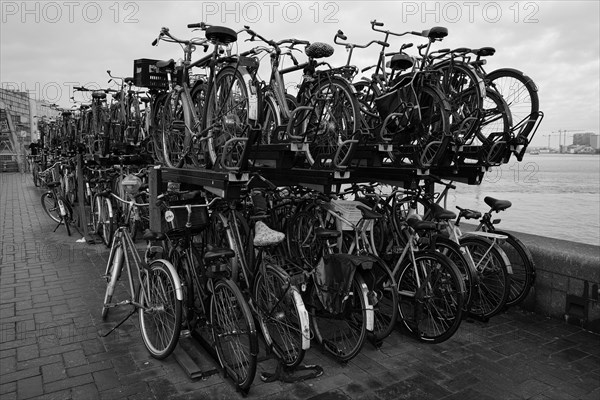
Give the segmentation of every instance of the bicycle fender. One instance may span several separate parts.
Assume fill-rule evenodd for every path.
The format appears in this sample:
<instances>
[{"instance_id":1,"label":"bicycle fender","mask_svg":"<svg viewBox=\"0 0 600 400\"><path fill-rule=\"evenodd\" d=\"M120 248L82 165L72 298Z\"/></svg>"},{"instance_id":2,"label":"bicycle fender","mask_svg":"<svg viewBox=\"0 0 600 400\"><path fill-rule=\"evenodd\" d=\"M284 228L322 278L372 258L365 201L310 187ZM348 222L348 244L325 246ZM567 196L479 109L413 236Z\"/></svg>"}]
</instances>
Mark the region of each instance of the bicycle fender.
<instances>
[{"instance_id":1,"label":"bicycle fender","mask_svg":"<svg viewBox=\"0 0 600 400\"><path fill-rule=\"evenodd\" d=\"M256 87L253 83L253 79L251 75L246 68L242 66L238 66L237 71L241 74L247 90L248 94L249 112L248 119L255 121L258 119L258 92Z\"/></svg>"},{"instance_id":2,"label":"bicycle fender","mask_svg":"<svg viewBox=\"0 0 600 400\"><path fill-rule=\"evenodd\" d=\"M160 262L164 264L169 270L174 280L176 295L177 300L183 301L183 293L182 284L179 278L179 276L175 268L168 260L162 259L158 259L152 261L149 266L156 262Z\"/></svg>"},{"instance_id":3,"label":"bicycle fender","mask_svg":"<svg viewBox=\"0 0 600 400\"><path fill-rule=\"evenodd\" d=\"M538 88L534 81L522 71L512 68L500 68L489 73L484 77L487 79L492 79L489 77L498 74L502 74L503 71L509 71L516 74L520 75L527 79L527 81L531 83L535 92L537 92Z\"/></svg>"}]
</instances>

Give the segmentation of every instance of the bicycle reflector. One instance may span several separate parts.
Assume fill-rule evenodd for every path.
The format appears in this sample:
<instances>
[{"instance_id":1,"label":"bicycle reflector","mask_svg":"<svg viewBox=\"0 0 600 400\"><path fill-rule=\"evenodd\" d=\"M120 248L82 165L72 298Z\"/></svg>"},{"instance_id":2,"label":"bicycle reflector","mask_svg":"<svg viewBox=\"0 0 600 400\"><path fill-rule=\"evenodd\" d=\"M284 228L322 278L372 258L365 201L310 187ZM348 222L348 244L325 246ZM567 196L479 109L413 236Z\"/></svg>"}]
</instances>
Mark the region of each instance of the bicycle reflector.
<instances>
[{"instance_id":1,"label":"bicycle reflector","mask_svg":"<svg viewBox=\"0 0 600 400\"><path fill-rule=\"evenodd\" d=\"M137 193L142 184L142 180L138 177L134 175L130 174L129 174L122 180L121 185L126 193L131 194Z\"/></svg>"}]
</instances>

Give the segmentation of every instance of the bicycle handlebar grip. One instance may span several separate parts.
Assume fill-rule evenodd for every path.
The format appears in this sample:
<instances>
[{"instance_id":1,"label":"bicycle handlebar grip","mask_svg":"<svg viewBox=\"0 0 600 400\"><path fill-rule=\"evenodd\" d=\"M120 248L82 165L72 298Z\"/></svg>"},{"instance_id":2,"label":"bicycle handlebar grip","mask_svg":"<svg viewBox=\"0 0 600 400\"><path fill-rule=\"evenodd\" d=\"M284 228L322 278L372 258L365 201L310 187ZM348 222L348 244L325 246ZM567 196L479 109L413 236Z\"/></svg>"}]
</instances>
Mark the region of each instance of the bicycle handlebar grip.
<instances>
[{"instance_id":1,"label":"bicycle handlebar grip","mask_svg":"<svg viewBox=\"0 0 600 400\"><path fill-rule=\"evenodd\" d=\"M370 23L374 26L382 26L385 25L381 22L373 21Z\"/></svg>"},{"instance_id":2,"label":"bicycle handlebar grip","mask_svg":"<svg viewBox=\"0 0 600 400\"><path fill-rule=\"evenodd\" d=\"M193 24L188 24L187 27L190 28L201 28L203 26L202 23L191 23Z\"/></svg>"},{"instance_id":3,"label":"bicycle handlebar grip","mask_svg":"<svg viewBox=\"0 0 600 400\"><path fill-rule=\"evenodd\" d=\"M156 46L158 42L158 39L154 39L153 43L152 41L152 46Z\"/></svg>"},{"instance_id":4,"label":"bicycle handlebar grip","mask_svg":"<svg viewBox=\"0 0 600 400\"><path fill-rule=\"evenodd\" d=\"M339 29L336 36L343 40L347 40L347 36L343 34L344 33L340 30Z\"/></svg>"},{"instance_id":5,"label":"bicycle handlebar grip","mask_svg":"<svg viewBox=\"0 0 600 400\"><path fill-rule=\"evenodd\" d=\"M382 41L377 41L377 44L382 45L380 46L386 47L386 48L390 46L390 44L386 42Z\"/></svg>"}]
</instances>

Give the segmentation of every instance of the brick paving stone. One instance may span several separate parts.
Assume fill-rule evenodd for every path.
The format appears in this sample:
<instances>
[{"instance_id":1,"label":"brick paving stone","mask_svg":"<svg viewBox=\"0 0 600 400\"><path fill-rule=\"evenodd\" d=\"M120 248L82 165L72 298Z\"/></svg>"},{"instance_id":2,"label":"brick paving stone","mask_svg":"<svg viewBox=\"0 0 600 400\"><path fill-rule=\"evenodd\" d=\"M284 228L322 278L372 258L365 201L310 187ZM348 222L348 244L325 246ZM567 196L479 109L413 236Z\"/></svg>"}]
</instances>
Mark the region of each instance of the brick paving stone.
<instances>
[{"instance_id":1,"label":"brick paving stone","mask_svg":"<svg viewBox=\"0 0 600 400\"><path fill-rule=\"evenodd\" d=\"M43 388L41 376L37 375L39 376L35 376L17 381L17 392L19 399L29 399L43 394Z\"/></svg>"},{"instance_id":2,"label":"brick paving stone","mask_svg":"<svg viewBox=\"0 0 600 400\"><path fill-rule=\"evenodd\" d=\"M67 374L63 363L61 362L59 363L44 365L41 368L43 380L44 383L47 383L67 378Z\"/></svg>"}]
</instances>

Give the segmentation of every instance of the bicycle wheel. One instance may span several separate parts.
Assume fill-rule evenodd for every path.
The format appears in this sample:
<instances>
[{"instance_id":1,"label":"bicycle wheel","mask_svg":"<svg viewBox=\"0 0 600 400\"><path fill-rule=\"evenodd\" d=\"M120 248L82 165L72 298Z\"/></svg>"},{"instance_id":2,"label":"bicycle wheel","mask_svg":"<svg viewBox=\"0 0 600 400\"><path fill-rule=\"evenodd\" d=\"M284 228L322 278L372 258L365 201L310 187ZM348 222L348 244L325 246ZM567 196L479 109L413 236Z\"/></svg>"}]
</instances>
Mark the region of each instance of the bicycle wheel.
<instances>
[{"instance_id":1,"label":"bicycle wheel","mask_svg":"<svg viewBox=\"0 0 600 400\"><path fill-rule=\"evenodd\" d=\"M233 168L240 166L246 145L246 141L238 141L228 142L232 139L247 138L248 129L250 122L250 104L248 90L241 73L233 67L225 67L218 73L207 97L208 102L204 120L205 128L208 132L208 148L212 165Z\"/></svg>"},{"instance_id":2,"label":"bicycle wheel","mask_svg":"<svg viewBox=\"0 0 600 400\"><path fill-rule=\"evenodd\" d=\"M214 342L220 363L226 373L243 393L247 393L254 379L257 365L258 341L257 334L251 312L240 290L230 279L219 279L214 282L213 295L210 307L210 319L213 330Z\"/></svg>"},{"instance_id":3,"label":"bicycle wheel","mask_svg":"<svg viewBox=\"0 0 600 400\"><path fill-rule=\"evenodd\" d=\"M176 298L176 279L163 260L155 260L148 267L148 272L142 276L139 295L139 321L142 338L151 356L157 359L163 359L170 355L177 344L181 329L182 307L182 301Z\"/></svg>"},{"instance_id":4,"label":"bicycle wheel","mask_svg":"<svg viewBox=\"0 0 600 400\"><path fill-rule=\"evenodd\" d=\"M310 310L313 330L318 342L323 346L324 350L340 361L345 362L349 361L359 353L366 338L369 321L369 311L368 288L360 273L356 270L352 283L352 290L344 303L344 309L338 314L332 314L313 305Z\"/></svg>"},{"instance_id":5,"label":"bicycle wheel","mask_svg":"<svg viewBox=\"0 0 600 400\"><path fill-rule=\"evenodd\" d=\"M98 217L98 226L97 230L102 238L103 243L110 248L114 232L114 216L112 204L108 198L101 196L97 196L96 199L97 203Z\"/></svg>"},{"instance_id":6,"label":"bicycle wheel","mask_svg":"<svg viewBox=\"0 0 600 400\"><path fill-rule=\"evenodd\" d=\"M286 233L286 239L288 243L288 247L293 258L301 260L303 263L315 267L322 253L321 249L322 243L317 239L315 231L321 226L319 219L313 213L306 211L301 211L294 216L288 225L288 229Z\"/></svg>"},{"instance_id":7,"label":"bicycle wheel","mask_svg":"<svg viewBox=\"0 0 600 400\"><path fill-rule=\"evenodd\" d=\"M126 143L135 144L138 142L140 134L141 126L141 117L140 104L138 98L135 96L130 96L127 101L127 122L125 136Z\"/></svg>"},{"instance_id":8,"label":"bicycle wheel","mask_svg":"<svg viewBox=\"0 0 600 400\"><path fill-rule=\"evenodd\" d=\"M454 262L461 274L464 283L465 289L464 304L463 311L468 312L470 308L472 299L472 295L475 289L476 272L472 268L468 259L468 255L465 249L458 244L449 239L438 235L435 239L435 250L444 255Z\"/></svg>"},{"instance_id":9,"label":"bicycle wheel","mask_svg":"<svg viewBox=\"0 0 600 400\"><path fill-rule=\"evenodd\" d=\"M156 96L152 104L150 115L148 116L149 124L148 131L151 137L152 146L154 159L161 164L166 164L164 156L163 145L162 127L163 115L165 108L166 99L169 97L167 93L163 93Z\"/></svg>"},{"instance_id":10,"label":"bicycle wheel","mask_svg":"<svg viewBox=\"0 0 600 400\"><path fill-rule=\"evenodd\" d=\"M35 187L39 187L40 185L39 171L39 167L37 163L34 162L32 165L32 174L33 182Z\"/></svg>"},{"instance_id":11,"label":"bicycle wheel","mask_svg":"<svg viewBox=\"0 0 600 400\"><path fill-rule=\"evenodd\" d=\"M464 298L464 288L462 277L455 264L445 256L436 252L417 252L414 260L415 268L410 260L406 260L403 265L398 279L399 305L400 316L405 327L422 341L433 343L439 343L449 339L456 331L461 324Z\"/></svg>"},{"instance_id":12,"label":"bicycle wheel","mask_svg":"<svg viewBox=\"0 0 600 400\"><path fill-rule=\"evenodd\" d=\"M398 295L396 282L390 270L384 261L378 257L369 255L374 261L371 270L362 270L361 274L369 290L369 301L373 308L374 314L373 338L377 344L389 336L395 327L398 316Z\"/></svg>"},{"instance_id":13,"label":"bicycle wheel","mask_svg":"<svg viewBox=\"0 0 600 400\"><path fill-rule=\"evenodd\" d=\"M440 79L440 88L446 96L451 106L450 111L451 120L450 129L457 138L462 139L469 137L476 130L480 111L483 104L485 89L484 83L472 66L457 60L449 60L434 65L433 68L441 72Z\"/></svg>"},{"instance_id":14,"label":"bicycle wheel","mask_svg":"<svg viewBox=\"0 0 600 400\"><path fill-rule=\"evenodd\" d=\"M67 200L68 200L70 204L74 204L77 200L77 181L76 181L74 173L70 173L66 175L65 180L65 196Z\"/></svg>"},{"instance_id":15,"label":"bicycle wheel","mask_svg":"<svg viewBox=\"0 0 600 400\"><path fill-rule=\"evenodd\" d=\"M480 127L475 136L474 144L482 144L484 152L484 160L489 164L500 164L508 152L508 143L511 139L512 119L510 109L500 94L489 87L482 109L482 117L480 123Z\"/></svg>"},{"instance_id":16,"label":"bicycle wheel","mask_svg":"<svg viewBox=\"0 0 600 400\"><path fill-rule=\"evenodd\" d=\"M306 351L310 345L310 329L308 315L303 301L297 288L291 284L289 275L278 266L273 264L279 262L275 259L263 254L263 263L269 263L265 266L264 275L260 269L255 278L253 296L258 312L258 320L266 342L272 349L278 358L286 367L293 368L299 365L302 361Z\"/></svg>"},{"instance_id":17,"label":"bicycle wheel","mask_svg":"<svg viewBox=\"0 0 600 400\"><path fill-rule=\"evenodd\" d=\"M74 221L74 216L72 207L68 201L64 197L59 197L57 200L61 216L62 222L65 226L68 236L71 236L71 230L70 226Z\"/></svg>"},{"instance_id":18,"label":"bicycle wheel","mask_svg":"<svg viewBox=\"0 0 600 400\"><path fill-rule=\"evenodd\" d=\"M308 164L315 168L335 168L348 166L357 144L354 140L359 136L360 106L353 91L353 87L344 80L335 76L329 76L324 78L314 87L310 89L310 96L300 105L312 107L312 110L305 112L304 123L299 127L300 131L298 136L303 136L308 144L308 149L306 156Z\"/></svg>"},{"instance_id":19,"label":"bicycle wheel","mask_svg":"<svg viewBox=\"0 0 600 400\"><path fill-rule=\"evenodd\" d=\"M42 194L41 199L42 206L47 215L53 220L58 223L61 222L61 217L60 210L58 205L58 201L53 192L46 192Z\"/></svg>"},{"instance_id":20,"label":"bicycle wheel","mask_svg":"<svg viewBox=\"0 0 600 400\"><path fill-rule=\"evenodd\" d=\"M520 131L516 132L521 136L527 137L535 125L535 119L531 120L532 117L536 117L539 110L539 104L538 89L532 79L519 70L508 68L503 68L491 72L485 76L486 84L502 95L510 110L512 117L513 126L521 126Z\"/></svg>"},{"instance_id":21,"label":"bicycle wheel","mask_svg":"<svg viewBox=\"0 0 600 400\"><path fill-rule=\"evenodd\" d=\"M205 110L208 87L205 83L196 83L193 88L191 93L191 97L195 113L198 119L198 126L203 126L202 119L204 116L204 108ZM210 166L210 156L207 149L206 142L198 140L191 144L194 146L193 155L197 164L205 167Z\"/></svg>"},{"instance_id":22,"label":"bicycle wheel","mask_svg":"<svg viewBox=\"0 0 600 400\"><path fill-rule=\"evenodd\" d=\"M274 96L269 92L264 98L263 105L264 103L262 114L262 127L261 134L258 139L258 143L254 144L264 144L279 143L285 140L285 139L282 135L276 136L277 128L282 125L280 109Z\"/></svg>"},{"instance_id":23,"label":"bicycle wheel","mask_svg":"<svg viewBox=\"0 0 600 400\"><path fill-rule=\"evenodd\" d=\"M107 266L105 277L107 283L101 315L103 320L105 320L108 314L110 307L108 307L112 299L116 285L121 273L124 259L123 247L120 243L116 243L111 249Z\"/></svg>"},{"instance_id":24,"label":"bicycle wheel","mask_svg":"<svg viewBox=\"0 0 600 400\"><path fill-rule=\"evenodd\" d=\"M165 101L161 114L160 131L162 136L163 152L164 160L168 167L179 168L183 167L186 161L192 161L193 157L187 157L191 148L192 134L190 130L192 126L191 114L189 108L190 106L185 95L181 92L171 92Z\"/></svg>"},{"instance_id":25,"label":"bicycle wheel","mask_svg":"<svg viewBox=\"0 0 600 400\"><path fill-rule=\"evenodd\" d=\"M478 277L478 283L472 295L472 301L470 311L472 315L485 320L497 314L503 310L507 302L510 291L510 277L507 264L508 260L499 247L492 244L489 240L477 237L468 236L460 239L460 244L468 250L474 262Z\"/></svg>"},{"instance_id":26,"label":"bicycle wheel","mask_svg":"<svg viewBox=\"0 0 600 400\"><path fill-rule=\"evenodd\" d=\"M510 277L510 293L507 300L506 305L510 307L520 304L528 295L535 281L535 266L531 252L518 238L509 233L498 231L492 233L508 236L505 240L500 243L500 247L506 254L510 262L512 270Z\"/></svg>"}]
</instances>

